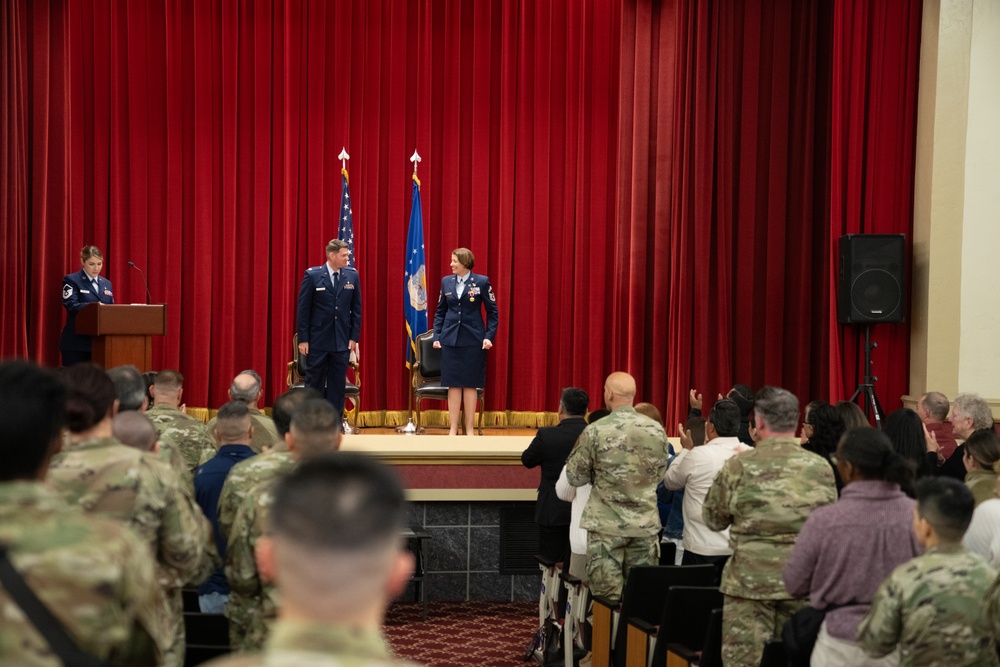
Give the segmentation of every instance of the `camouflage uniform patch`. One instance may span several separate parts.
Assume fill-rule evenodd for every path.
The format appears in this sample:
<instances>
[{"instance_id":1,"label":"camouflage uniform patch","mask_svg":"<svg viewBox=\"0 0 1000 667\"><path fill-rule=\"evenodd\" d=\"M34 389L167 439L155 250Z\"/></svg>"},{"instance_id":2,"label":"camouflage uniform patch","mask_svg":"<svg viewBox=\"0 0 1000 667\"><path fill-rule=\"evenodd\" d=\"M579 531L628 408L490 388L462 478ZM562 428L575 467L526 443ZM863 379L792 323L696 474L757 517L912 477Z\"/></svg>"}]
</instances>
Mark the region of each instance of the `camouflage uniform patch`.
<instances>
[{"instance_id":1,"label":"camouflage uniform patch","mask_svg":"<svg viewBox=\"0 0 1000 667\"><path fill-rule=\"evenodd\" d=\"M984 609L983 591L989 589L996 573L979 557L968 553L959 545L939 545L895 569L877 590L868 613L859 626L858 643L867 654L877 657L888 654L899 644L901 667L920 665L973 665L994 666L998 665L995 638L987 618L990 605L989 597Z\"/></svg>"},{"instance_id":2,"label":"camouflage uniform patch","mask_svg":"<svg viewBox=\"0 0 1000 667\"><path fill-rule=\"evenodd\" d=\"M587 532L587 576L591 593L595 596L606 598L613 601L620 601L624 584L632 567L644 565L659 565L659 536L630 537L607 536L592 532Z\"/></svg>"},{"instance_id":3,"label":"camouflage uniform patch","mask_svg":"<svg viewBox=\"0 0 1000 667\"><path fill-rule=\"evenodd\" d=\"M82 515L79 508L70 505L40 483L19 481L0 483L0 542L8 545L11 562L35 593L63 625L83 650L112 664L129 665L151 665L157 663L160 653L154 640L157 623L155 604L157 590L153 560L147 546L132 532L117 522ZM17 605L0 588L0 664L27 667L49 667L61 664L46 641Z\"/></svg>"},{"instance_id":4,"label":"camouflage uniform patch","mask_svg":"<svg viewBox=\"0 0 1000 667\"><path fill-rule=\"evenodd\" d=\"M192 475L200 463L214 457L217 447L214 439L201 421L185 414L176 408L162 404L153 406L145 413L153 422L160 436L161 449L177 449L186 463L188 470Z\"/></svg>"},{"instance_id":5,"label":"camouflage uniform patch","mask_svg":"<svg viewBox=\"0 0 1000 667\"><path fill-rule=\"evenodd\" d=\"M290 471L294 464L291 453L287 451L272 451L241 461L234 466L227 477L220 495L218 506L218 522L220 533L228 541L232 525L240 506L253 489L264 481L273 479Z\"/></svg>"},{"instance_id":6,"label":"camouflage uniform patch","mask_svg":"<svg viewBox=\"0 0 1000 667\"><path fill-rule=\"evenodd\" d=\"M808 601L803 599L769 600L755 600L726 595L724 599L723 612L723 624L725 629L722 642L722 650L723 664L727 667L755 667L759 665L765 642L771 639L780 640L783 626L792 615L808 605Z\"/></svg>"}]
</instances>

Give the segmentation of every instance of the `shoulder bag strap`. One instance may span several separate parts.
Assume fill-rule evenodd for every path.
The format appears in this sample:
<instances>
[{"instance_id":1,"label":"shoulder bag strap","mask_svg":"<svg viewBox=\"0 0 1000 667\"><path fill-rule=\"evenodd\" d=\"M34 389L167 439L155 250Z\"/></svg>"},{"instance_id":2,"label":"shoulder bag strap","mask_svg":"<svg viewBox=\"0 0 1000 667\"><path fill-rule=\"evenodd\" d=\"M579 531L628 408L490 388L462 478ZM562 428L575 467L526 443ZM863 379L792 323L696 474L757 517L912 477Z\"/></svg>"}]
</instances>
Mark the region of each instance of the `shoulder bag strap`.
<instances>
[{"instance_id":1,"label":"shoulder bag strap","mask_svg":"<svg viewBox=\"0 0 1000 667\"><path fill-rule=\"evenodd\" d=\"M31 622L47 642L65 667L105 667L107 663L100 659L83 651L68 633L62 624L35 594L15 568L9 558L7 545L0 544L0 582L14 601L18 604Z\"/></svg>"}]
</instances>

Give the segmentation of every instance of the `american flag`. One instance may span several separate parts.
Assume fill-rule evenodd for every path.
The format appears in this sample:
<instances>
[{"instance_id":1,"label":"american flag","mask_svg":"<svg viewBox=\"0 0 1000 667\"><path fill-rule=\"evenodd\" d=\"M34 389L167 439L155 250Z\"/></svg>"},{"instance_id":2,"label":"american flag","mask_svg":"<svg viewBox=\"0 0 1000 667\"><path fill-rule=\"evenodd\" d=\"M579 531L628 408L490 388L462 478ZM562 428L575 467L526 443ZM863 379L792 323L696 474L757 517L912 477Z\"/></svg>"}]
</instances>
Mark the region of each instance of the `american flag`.
<instances>
[{"instance_id":1,"label":"american flag","mask_svg":"<svg viewBox=\"0 0 1000 667\"><path fill-rule=\"evenodd\" d=\"M346 168L342 168L342 192L341 203L339 211L338 230L337 238L348 243L350 258L348 264L349 267L356 268L355 263L355 251L353 225L353 218L348 179L348 173Z\"/></svg>"}]
</instances>

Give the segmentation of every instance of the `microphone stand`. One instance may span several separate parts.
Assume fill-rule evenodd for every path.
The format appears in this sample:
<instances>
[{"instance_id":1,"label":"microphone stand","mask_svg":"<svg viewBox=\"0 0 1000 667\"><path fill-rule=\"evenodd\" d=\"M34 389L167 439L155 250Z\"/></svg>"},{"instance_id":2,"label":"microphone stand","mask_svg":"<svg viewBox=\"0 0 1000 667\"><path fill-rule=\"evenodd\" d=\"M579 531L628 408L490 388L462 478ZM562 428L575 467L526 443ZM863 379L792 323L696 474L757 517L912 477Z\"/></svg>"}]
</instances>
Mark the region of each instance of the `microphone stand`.
<instances>
[{"instance_id":1,"label":"microphone stand","mask_svg":"<svg viewBox=\"0 0 1000 667\"><path fill-rule=\"evenodd\" d=\"M148 305L152 302L151 295L149 290L148 285L143 272L134 262L128 260L127 265L139 271L141 277L145 288L147 301L146 300L146 305Z\"/></svg>"}]
</instances>

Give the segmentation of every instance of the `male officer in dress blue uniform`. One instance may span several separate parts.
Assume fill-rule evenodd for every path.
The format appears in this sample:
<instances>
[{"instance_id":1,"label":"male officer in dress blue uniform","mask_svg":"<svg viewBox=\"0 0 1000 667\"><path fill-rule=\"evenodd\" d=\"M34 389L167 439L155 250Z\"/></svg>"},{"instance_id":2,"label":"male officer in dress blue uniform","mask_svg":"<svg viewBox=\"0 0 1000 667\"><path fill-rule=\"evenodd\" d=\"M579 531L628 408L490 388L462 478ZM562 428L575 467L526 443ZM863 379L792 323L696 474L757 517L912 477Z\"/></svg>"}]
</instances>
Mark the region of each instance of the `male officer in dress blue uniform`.
<instances>
[{"instance_id":1,"label":"male officer in dress blue uniform","mask_svg":"<svg viewBox=\"0 0 1000 667\"><path fill-rule=\"evenodd\" d=\"M359 275L356 270L347 266L350 256L347 242L334 238L326 246L327 263L306 270L300 286L297 319L298 346L300 353L307 356L305 367L305 384L316 389L333 404L342 419L345 397L346 374L351 352L355 351L360 334L362 307Z\"/></svg>"}]
</instances>

